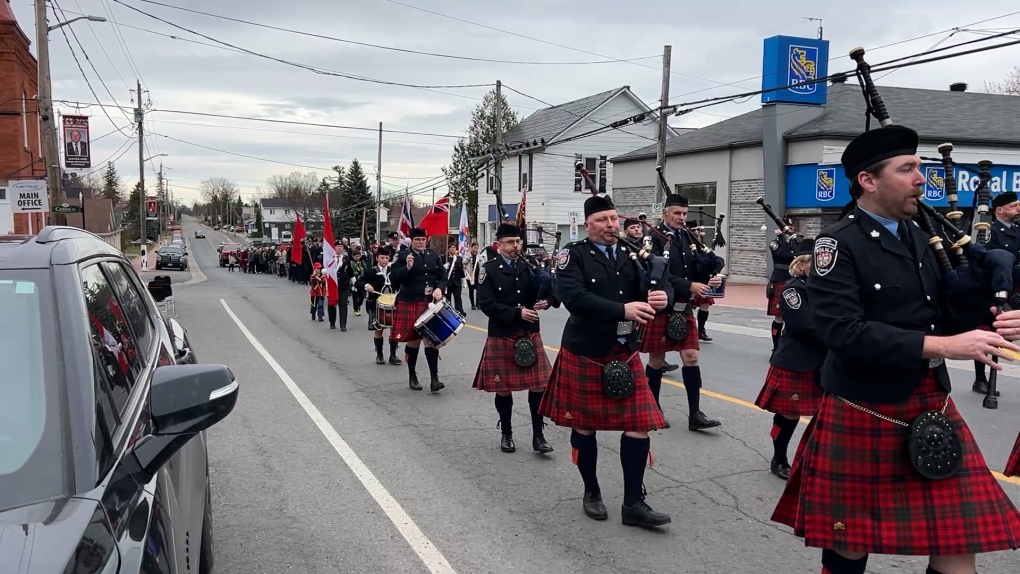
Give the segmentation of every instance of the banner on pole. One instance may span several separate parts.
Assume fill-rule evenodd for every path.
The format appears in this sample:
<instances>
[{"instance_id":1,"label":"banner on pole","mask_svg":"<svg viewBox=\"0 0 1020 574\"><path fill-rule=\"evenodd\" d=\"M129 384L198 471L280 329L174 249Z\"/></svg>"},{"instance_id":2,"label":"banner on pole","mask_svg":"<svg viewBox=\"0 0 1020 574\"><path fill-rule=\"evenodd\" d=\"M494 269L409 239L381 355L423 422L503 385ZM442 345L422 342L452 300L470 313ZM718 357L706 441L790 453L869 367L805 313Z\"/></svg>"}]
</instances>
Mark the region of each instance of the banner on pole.
<instances>
[{"instance_id":1,"label":"banner on pole","mask_svg":"<svg viewBox=\"0 0 1020 574\"><path fill-rule=\"evenodd\" d=\"M89 116L66 115L62 117L63 133L65 144L65 168L70 169L86 169L91 168L91 152L89 132Z\"/></svg>"}]
</instances>

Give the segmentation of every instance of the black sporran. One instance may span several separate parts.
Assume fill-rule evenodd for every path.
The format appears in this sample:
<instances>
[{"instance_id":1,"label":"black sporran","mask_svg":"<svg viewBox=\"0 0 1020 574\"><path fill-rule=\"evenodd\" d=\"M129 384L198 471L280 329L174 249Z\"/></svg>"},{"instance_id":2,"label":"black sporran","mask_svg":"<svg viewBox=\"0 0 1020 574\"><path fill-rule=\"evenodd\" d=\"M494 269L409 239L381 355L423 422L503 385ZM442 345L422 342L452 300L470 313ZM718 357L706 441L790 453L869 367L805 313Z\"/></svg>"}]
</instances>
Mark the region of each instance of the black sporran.
<instances>
[{"instance_id":1,"label":"black sporran","mask_svg":"<svg viewBox=\"0 0 1020 574\"><path fill-rule=\"evenodd\" d=\"M602 371L602 380L603 392L609 397L616 400L622 400L631 396L635 391L636 385L634 376L628 363L620 361L611 361L603 366Z\"/></svg>"},{"instance_id":2,"label":"black sporran","mask_svg":"<svg viewBox=\"0 0 1020 574\"><path fill-rule=\"evenodd\" d=\"M911 464L923 477L933 480L949 478L957 473L963 462L963 451L962 446L950 420L943 414L938 411L926 411L916 418L910 428L911 432L908 442L908 452Z\"/></svg>"},{"instance_id":3,"label":"black sporran","mask_svg":"<svg viewBox=\"0 0 1020 574\"><path fill-rule=\"evenodd\" d=\"M532 366L537 362L537 349L533 339L522 337L514 341L513 361L520 367L525 368Z\"/></svg>"},{"instance_id":4,"label":"black sporran","mask_svg":"<svg viewBox=\"0 0 1020 574\"><path fill-rule=\"evenodd\" d=\"M673 341L684 341L689 334L689 328L687 320L687 316L683 313L674 313L669 317L666 329L666 333Z\"/></svg>"}]
</instances>

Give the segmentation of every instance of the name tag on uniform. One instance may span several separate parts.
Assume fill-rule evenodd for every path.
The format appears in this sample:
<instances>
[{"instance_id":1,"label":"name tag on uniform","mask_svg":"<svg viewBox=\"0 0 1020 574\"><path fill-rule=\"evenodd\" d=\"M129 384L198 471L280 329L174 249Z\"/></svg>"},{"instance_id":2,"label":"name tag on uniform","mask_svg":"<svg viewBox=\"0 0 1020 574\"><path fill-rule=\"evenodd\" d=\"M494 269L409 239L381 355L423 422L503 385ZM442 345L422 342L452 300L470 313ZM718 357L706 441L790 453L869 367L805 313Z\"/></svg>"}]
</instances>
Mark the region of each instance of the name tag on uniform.
<instances>
[{"instance_id":1,"label":"name tag on uniform","mask_svg":"<svg viewBox=\"0 0 1020 574\"><path fill-rule=\"evenodd\" d=\"M617 325L616 334L619 336L627 335L631 334L634 330L634 321L624 321L622 322L618 322Z\"/></svg>"}]
</instances>

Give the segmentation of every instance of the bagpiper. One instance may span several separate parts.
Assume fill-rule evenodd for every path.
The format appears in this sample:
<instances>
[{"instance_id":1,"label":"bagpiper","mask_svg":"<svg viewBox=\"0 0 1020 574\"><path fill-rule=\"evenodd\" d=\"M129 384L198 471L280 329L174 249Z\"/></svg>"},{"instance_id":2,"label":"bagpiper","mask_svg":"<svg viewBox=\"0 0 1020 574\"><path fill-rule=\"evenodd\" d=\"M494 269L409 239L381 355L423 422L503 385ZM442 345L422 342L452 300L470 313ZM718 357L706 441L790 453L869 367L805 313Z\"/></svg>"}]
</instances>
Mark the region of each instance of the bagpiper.
<instances>
[{"instance_id":1,"label":"bagpiper","mask_svg":"<svg viewBox=\"0 0 1020 574\"><path fill-rule=\"evenodd\" d=\"M773 264L769 282L766 288L766 295L768 300L766 312L768 316L773 317L771 332L773 347L771 351L775 352L783 329L784 320L779 303L781 294L785 287L785 282L790 279L789 266L794 258L794 249L787 236L777 229L777 237L768 244Z\"/></svg>"},{"instance_id":2,"label":"bagpiper","mask_svg":"<svg viewBox=\"0 0 1020 574\"><path fill-rule=\"evenodd\" d=\"M503 222L497 229L496 239L499 244L499 253L496 258L485 263L478 272L477 305L488 318L487 338L474 379L473 388L493 393L501 434L500 449L510 454L516 450L512 430L513 392L527 391L533 432L533 451L546 454L554 451L543 435L544 419L538 410L552 369L541 338L539 312L559 304L551 294L539 294L529 268L521 258L522 250L519 227Z\"/></svg>"},{"instance_id":3,"label":"bagpiper","mask_svg":"<svg viewBox=\"0 0 1020 574\"><path fill-rule=\"evenodd\" d=\"M387 327L378 323L377 306L379 295L393 292L393 286L390 280L390 272L389 267L392 251L390 247L384 245L377 248L375 256L377 265L365 269L362 275L356 282L356 286L359 290L364 289L367 294L365 306L374 330L374 345L376 353L376 364L381 365L386 363L383 357L383 340L384 332ZM389 340L389 365L401 365L402 361L397 356L398 341Z\"/></svg>"}]
</instances>

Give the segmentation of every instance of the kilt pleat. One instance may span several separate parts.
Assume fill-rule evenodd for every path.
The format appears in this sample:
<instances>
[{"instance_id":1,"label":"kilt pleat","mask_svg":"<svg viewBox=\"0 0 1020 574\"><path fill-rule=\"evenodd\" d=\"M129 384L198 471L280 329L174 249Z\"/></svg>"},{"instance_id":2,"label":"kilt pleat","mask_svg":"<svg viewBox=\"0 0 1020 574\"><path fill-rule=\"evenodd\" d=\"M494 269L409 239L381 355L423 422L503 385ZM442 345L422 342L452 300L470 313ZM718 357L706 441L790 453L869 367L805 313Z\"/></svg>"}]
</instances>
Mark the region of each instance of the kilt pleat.
<instances>
[{"instance_id":1,"label":"kilt pleat","mask_svg":"<svg viewBox=\"0 0 1020 574\"><path fill-rule=\"evenodd\" d=\"M675 341L667 335L667 328L669 319L673 312L656 314L652 321L645 325L640 351L642 353L663 353L686 350L700 350L700 345L698 335L698 326L696 317L692 315L685 316L688 327L688 333L685 339L681 341Z\"/></svg>"},{"instance_id":2,"label":"kilt pleat","mask_svg":"<svg viewBox=\"0 0 1020 574\"><path fill-rule=\"evenodd\" d=\"M783 282L775 282L772 296L768 298L767 315L770 316L777 316L781 315L780 303L781 295L785 288L785 281Z\"/></svg>"},{"instance_id":3,"label":"kilt pleat","mask_svg":"<svg viewBox=\"0 0 1020 574\"><path fill-rule=\"evenodd\" d=\"M527 333L523 332L511 337L503 337L489 336L486 341L472 387L476 389L491 392L541 391L545 389L548 383L552 368L544 347L540 333ZM514 362L514 344L516 339L527 336L535 343L537 354L537 361L531 367L521 367Z\"/></svg>"},{"instance_id":4,"label":"kilt pleat","mask_svg":"<svg viewBox=\"0 0 1020 574\"><path fill-rule=\"evenodd\" d=\"M407 302L396 300L395 305L393 324L390 330L389 340L399 342L415 341L422 338L420 334L414 329L414 325L418 318L428 310L428 302L421 301L413 302Z\"/></svg>"},{"instance_id":5,"label":"kilt pleat","mask_svg":"<svg viewBox=\"0 0 1020 574\"><path fill-rule=\"evenodd\" d=\"M754 404L763 410L773 413L790 416L813 416L817 410L823 395L823 391L820 385L817 372L808 372L794 371L770 365L764 384Z\"/></svg>"},{"instance_id":6,"label":"kilt pleat","mask_svg":"<svg viewBox=\"0 0 1020 574\"><path fill-rule=\"evenodd\" d=\"M702 304L706 304L710 306L715 304L715 298L711 297L704 297L693 295L691 301L693 306L697 307Z\"/></svg>"},{"instance_id":7,"label":"kilt pleat","mask_svg":"<svg viewBox=\"0 0 1020 574\"><path fill-rule=\"evenodd\" d=\"M585 358L561 348L553 365L551 375L540 408L541 414L560 426L582 430L593 430L647 432L665 427L665 420L652 395L639 354L630 351L618 343L607 356L594 359ZM605 395L602 389L602 365L614 360L627 362L635 378L636 390L628 399L616 400Z\"/></svg>"},{"instance_id":8,"label":"kilt pleat","mask_svg":"<svg viewBox=\"0 0 1020 574\"><path fill-rule=\"evenodd\" d=\"M771 519L791 527L807 546L847 551L897 555L956 555L981 553L1020 548L1020 514L991 473L973 435L950 399L944 415L952 422L963 449L963 462L956 476L941 480L923 479L907 460L908 428L880 419L850 406L832 395L826 395L801 441L786 488ZM911 422L925 410L941 410L948 397L931 372L907 401L893 405L860 404L899 421Z\"/></svg>"},{"instance_id":9,"label":"kilt pleat","mask_svg":"<svg viewBox=\"0 0 1020 574\"><path fill-rule=\"evenodd\" d=\"M1010 477L1020 475L1020 435L1018 435L1017 440L1008 459L1004 474Z\"/></svg>"}]
</instances>

